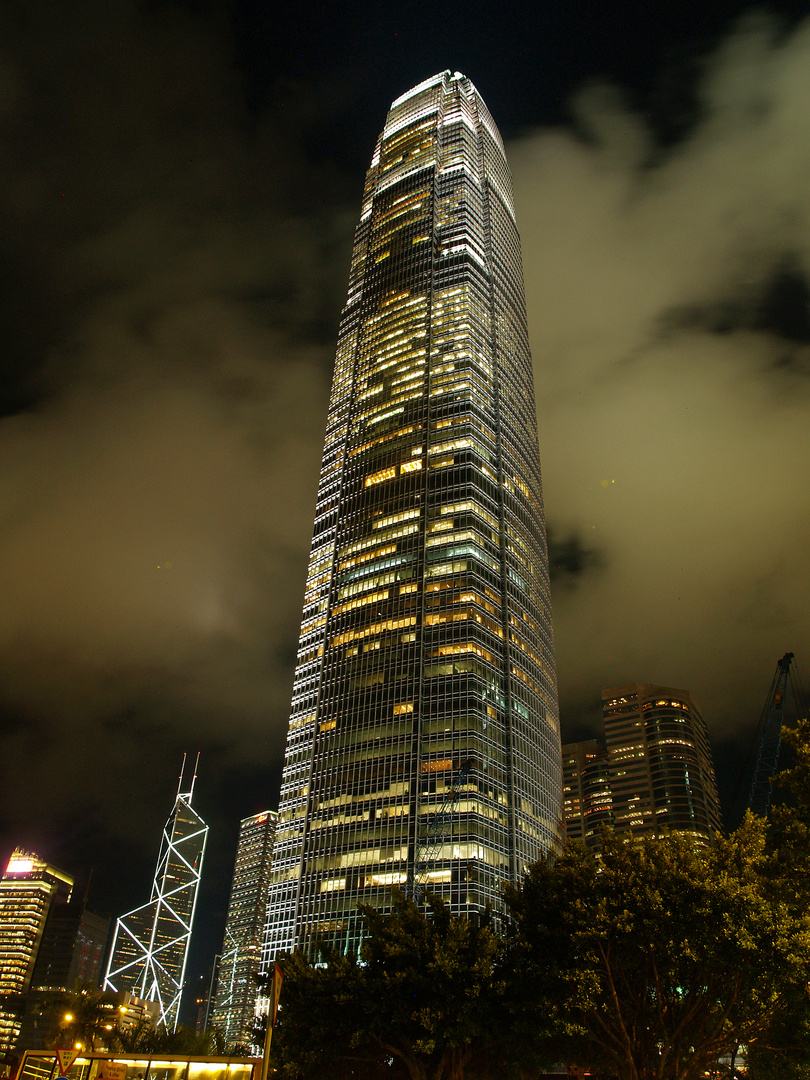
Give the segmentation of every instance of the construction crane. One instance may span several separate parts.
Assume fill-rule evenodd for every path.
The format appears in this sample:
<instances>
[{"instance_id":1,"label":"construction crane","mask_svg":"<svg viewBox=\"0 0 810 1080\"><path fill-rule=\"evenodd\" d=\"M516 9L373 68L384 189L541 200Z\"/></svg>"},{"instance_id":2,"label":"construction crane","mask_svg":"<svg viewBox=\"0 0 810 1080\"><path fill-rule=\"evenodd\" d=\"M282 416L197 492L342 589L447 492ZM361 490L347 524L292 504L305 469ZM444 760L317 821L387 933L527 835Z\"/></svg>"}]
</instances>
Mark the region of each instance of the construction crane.
<instances>
[{"instance_id":1,"label":"construction crane","mask_svg":"<svg viewBox=\"0 0 810 1080\"><path fill-rule=\"evenodd\" d=\"M758 752L749 795L748 806L753 813L766 818L770 812L772 793L772 782L777 772L781 746L781 732L784 724L786 691L791 663L794 658L793 652L787 652L779 661L758 726L755 738L759 737Z\"/></svg>"},{"instance_id":2,"label":"construction crane","mask_svg":"<svg viewBox=\"0 0 810 1080\"><path fill-rule=\"evenodd\" d=\"M431 815L431 819L423 839L417 843L413 861L409 868L405 889L406 895L418 901L424 890L424 883L428 872L427 868L429 863L436 859L444 842L449 834L452 822L461 791L466 784L475 761L471 757L461 764L444 801L435 813Z\"/></svg>"}]
</instances>

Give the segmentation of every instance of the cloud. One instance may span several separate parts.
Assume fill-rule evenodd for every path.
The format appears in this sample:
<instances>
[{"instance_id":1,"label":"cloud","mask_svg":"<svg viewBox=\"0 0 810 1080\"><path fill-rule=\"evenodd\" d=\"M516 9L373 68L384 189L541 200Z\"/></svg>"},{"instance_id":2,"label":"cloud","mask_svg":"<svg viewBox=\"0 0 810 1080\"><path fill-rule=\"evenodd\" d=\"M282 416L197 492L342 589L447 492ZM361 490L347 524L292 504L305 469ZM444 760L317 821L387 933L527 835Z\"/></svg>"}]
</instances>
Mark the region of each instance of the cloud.
<instances>
[{"instance_id":1,"label":"cloud","mask_svg":"<svg viewBox=\"0 0 810 1080\"><path fill-rule=\"evenodd\" d=\"M81 0L70 7L12 0L0 8L0 272L2 276L0 395L0 720L4 751L0 809L11 842L45 843L53 823L91 850L105 837L151 854L178 768L180 748L204 748L200 780L221 798L249 772L257 789L282 754L331 364L359 191L324 154L315 170L306 155L313 96L260 116L248 112L222 26L176 7L111 0ZM705 67L697 125L677 144L663 149L614 87L586 87L575 105L576 130L538 130L507 148L515 177L538 396L538 417L547 509L554 533L555 619L564 722L589 721L601 687L636 678L690 687L719 736L755 722L774 662L784 651L807 652L807 385L810 24L786 36L761 18L744 23Z\"/></svg>"},{"instance_id":2,"label":"cloud","mask_svg":"<svg viewBox=\"0 0 810 1080\"><path fill-rule=\"evenodd\" d=\"M125 0L83 1L69 11L48 4L11 2L0 15L0 176L7 196L0 207L0 255L6 303L0 315L8 348L0 379L0 719L4 750L0 808L11 838L46 844L50 824L61 815L93 821L96 832L154 846L156 824L167 813L181 748L208 750L201 766L225 775L277 766L282 752L333 353L334 323L346 277L351 224L337 197L310 203L305 194L314 181L285 122L248 116L220 26L168 6L148 10ZM37 799L25 797L31 776L37 777ZM131 813L134 789L142 813Z\"/></svg>"},{"instance_id":3,"label":"cloud","mask_svg":"<svg viewBox=\"0 0 810 1080\"><path fill-rule=\"evenodd\" d=\"M688 687L702 704L711 730L719 737L753 729L776 661L786 649L808 654L806 557L810 548L810 501L807 496L810 404L807 297L810 268L810 22L786 36L760 15L743 21L707 64L699 91L700 119L681 143L658 149L642 117L630 111L613 88L586 87L576 104L577 130L540 130L507 147L515 181L538 396L538 418L547 512L554 527L577 536L603 560L599 572L583 575L578 588L555 591L554 615L564 722L589 712L602 687L638 680Z\"/></svg>"}]
</instances>

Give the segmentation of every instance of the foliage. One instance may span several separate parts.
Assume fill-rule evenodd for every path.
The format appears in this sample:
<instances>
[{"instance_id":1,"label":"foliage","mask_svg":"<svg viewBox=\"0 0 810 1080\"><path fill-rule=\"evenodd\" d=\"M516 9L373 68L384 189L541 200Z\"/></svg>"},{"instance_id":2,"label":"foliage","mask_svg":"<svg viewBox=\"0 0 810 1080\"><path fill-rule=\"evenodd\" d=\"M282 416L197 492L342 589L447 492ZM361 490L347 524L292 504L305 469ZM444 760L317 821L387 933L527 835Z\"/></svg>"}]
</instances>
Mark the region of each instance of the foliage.
<instances>
[{"instance_id":1,"label":"foliage","mask_svg":"<svg viewBox=\"0 0 810 1080\"><path fill-rule=\"evenodd\" d=\"M772 814L770 845L773 855L772 875L775 882L785 885L784 900L807 906L810 901L810 720L800 720L797 728L782 728L782 739L792 750L792 765L777 776L775 784L788 793L790 804L775 807Z\"/></svg>"},{"instance_id":2,"label":"foliage","mask_svg":"<svg viewBox=\"0 0 810 1080\"><path fill-rule=\"evenodd\" d=\"M392 913L386 915L366 906L360 908L368 935L362 950L362 961L323 949L321 966L316 966L300 951L283 961L285 978L281 1008L272 1046L274 1063L286 1077L320 1076L327 1068L331 1076L408 1077L412 1080L462 1080L471 1060L495 1041L497 1001L493 992L493 970L501 943L486 926L451 915L445 904L437 898L427 897L428 915L401 893L394 893Z\"/></svg>"},{"instance_id":3,"label":"foliage","mask_svg":"<svg viewBox=\"0 0 810 1080\"><path fill-rule=\"evenodd\" d=\"M195 1029L182 1026L171 1032L164 1027L156 1027L147 1019L142 1019L135 1025L124 1028L116 1027L107 1039L110 1049L123 1053L159 1053L198 1056L217 1055L223 1053L223 1042L219 1033L212 1029L198 1034Z\"/></svg>"},{"instance_id":4,"label":"foliage","mask_svg":"<svg viewBox=\"0 0 810 1080\"><path fill-rule=\"evenodd\" d=\"M776 777L775 784L788 794L789 801L773 808L769 840L771 859L768 871L773 893L798 915L810 908L810 721L802 719L795 728L782 728L782 739L791 749L791 765ZM783 1009L766 1032L749 1046L749 1080L793 1080L810 1077L810 985L796 987L786 998Z\"/></svg>"},{"instance_id":5,"label":"foliage","mask_svg":"<svg viewBox=\"0 0 810 1080\"><path fill-rule=\"evenodd\" d=\"M600 862L579 846L569 845L558 859L541 861L531 868L523 885L509 894L515 930L510 946L511 970L529 990L526 1003L556 1034L558 1048L569 1058L625 1080L698 1080L722 1055L767 1033L793 993L804 987L810 952L807 918L770 893L764 823L749 817L731 838L718 837L714 848L705 848L686 836L674 835L636 840L606 834Z\"/></svg>"},{"instance_id":6,"label":"foliage","mask_svg":"<svg viewBox=\"0 0 810 1080\"><path fill-rule=\"evenodd\" d=\"M78 1043L91 1051L107 1045L114 1029L117 1015L115 997L89 982L75 984L75 988L59 998L62 1015L54 1045L65 1046L72 1046Z\"/></svg>"}]
</instances>

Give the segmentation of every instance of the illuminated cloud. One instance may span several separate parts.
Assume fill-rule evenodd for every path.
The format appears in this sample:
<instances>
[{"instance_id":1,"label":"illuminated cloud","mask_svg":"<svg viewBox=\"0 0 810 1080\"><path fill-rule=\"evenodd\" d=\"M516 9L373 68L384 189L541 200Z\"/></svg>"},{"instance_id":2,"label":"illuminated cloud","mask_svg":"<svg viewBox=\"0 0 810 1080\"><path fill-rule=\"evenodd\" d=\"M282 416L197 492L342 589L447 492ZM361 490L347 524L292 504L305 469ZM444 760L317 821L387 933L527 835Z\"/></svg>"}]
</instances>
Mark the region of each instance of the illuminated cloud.
<instances>
[{"instance_id":1,"label":"illuminated cloud","mask_svg":"<svg viewBox=\"0 0 810 1080\"><path fill-rule=\"evenodd\" d=\"M637 679L691 688L715 734L723 737L755 724L776 661L786 649L808 655L810 504L806 494L810 449L810 360L807 304L810 257L810 22L781 39L766 19L748 19L710 62L701 86L701 120L681 143L656 153L643 119L624 108L618 95L603 88L585 89L577 104L579 131L537 131L509 148L516 187L538 396L538 415L547 512L555 527L600 554L602 567L584 568L578 589L555 593L555 621L564 715L587 711L599 688Z\"/></svg>"},{"instance_id":2,"label":"illuminated cloud","mask_svg":"<svg viewBox=\"0 0 810 1080\"><path fill-rule=\"evenodd\" d=\"M306 162L306 118L249 115L220 29L174 6L140 9L122 0L53 5L12 0L0 8L0 264L4 288L0 390L0 729L3 741L0 810L8 846L54 834L62 850L108 838L149 849L173 791L180 748L204 749L198 791L217 789L223 805L248 772L270 777L282 754L332 359L361 179ZM540 128L507 147L514 174L537 383L539 431L547 512L554 531L555 621L564 724L576 724L598 706L600 687L633 679L672 684L691 689L715 735L751 730L779 655L808 653L808 311L810 164L810 23L781 38L762 20L745 23L705 67L699 119L680 142L664 150L614 89L586 88L576 106L578 130Z\"/></svg>"}]
</instances>

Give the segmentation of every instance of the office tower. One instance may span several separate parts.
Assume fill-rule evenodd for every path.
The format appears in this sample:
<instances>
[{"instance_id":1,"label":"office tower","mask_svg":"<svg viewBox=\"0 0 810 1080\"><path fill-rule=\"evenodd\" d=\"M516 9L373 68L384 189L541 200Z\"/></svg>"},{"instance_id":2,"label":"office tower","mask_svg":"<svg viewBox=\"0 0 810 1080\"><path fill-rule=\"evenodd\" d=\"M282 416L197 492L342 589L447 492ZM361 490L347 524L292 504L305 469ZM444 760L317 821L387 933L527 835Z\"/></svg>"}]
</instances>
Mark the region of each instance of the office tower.
<instances>
[{"instance_id":1,"label":"office tower","mask_svg":"<svg viewBox=\"0 0 810 1080\"><path fill-rule=\"evenodd\" d=\"M33 971L18 1043L20 1049L45 1049L52 1045L65 1010L64 995L78 986L98 987L110 929L110 917L92 913L82 901L52 906L43 934Z\"/></svg>"},{"instance_id":2,"label":"office tower","mask_svg":"<svg viewBox=\"0 0 810 1080\"><path fill-rule=\"evenodd\" d=\"M68 903L72 892L73 878L31 853L15 848L0 882L0 1002L0 1053L13 1050L19 1036L26 995L29 990L36 959L49 913L54 906Z\"/></svg>"},{"instance_id":3,"label":"office tower","mask_svg":"<svg viewBox=\"0 0 810 1080\"><path fill-rule=\"evenodd\" d=\"M594 739L582 742L563 744L562 751L564 810L567 838L579 840L591 848L599 848L602 826L613 827L613 816L611 788L606 747L598 740Z\"/></svg>"},{"instance_id":4,"label":"office tower","mask_svg":"<svg viewBox=\"0 0 810 1080\"><path fill-rule=\"evenodd\" d=\"M722 828L722 819L711 750L705 722L689 691L641 683L634 683L601 691L616 831L627 829L639 834L661 831L664 827L674 831L693 833L711 840Z\"/></svg>"},{"instance_id":5,"label":"office tower","mask_svg":"<svg viewBox=\"0 0 810 1080\"><path fill-rule=\"evenodd\" d=\"M250 1046L253 1042L256 1002L259 992L257 980L260 969L263 938L267 909L273 842L278 814L273 811L266 811L242 820L240 830L212 1016L213 1025L223 1037L227 1048L237 1045Z\"/></svg>"},{"instance_id":6,"label":"office tower","mask_svg":"<svg viewBox=\"0 0 810 1080\"><path fill-rule=\"evenodd\" d=\"M172 1031L176 1027L208 828L191 805L196 773L196 764L189 789L183 792L183 783L186 760L184 755L175 805L164 828L150 901L118 919L104 985L106 990L128 991L140 998L157 1003L159 1010L159 1023Z\"/></svg>"},{"instance_id":7,"label":"office tower","mask_svg":"<svg viewBox=\"0 0 810 1080\"><path fill-rule=\"evenodd\" d=\"M368 170L338 340L294 684L276 840L265 961L316 934L353 950L360 941L359 901L386 906L389 886L428 886L462 915L501 909L501 889L561 836L561 762L547 559L532 370L511 181L500 135L480 95L465 76L444 71L394 101Z\"/></svg>"}]
</instances>

